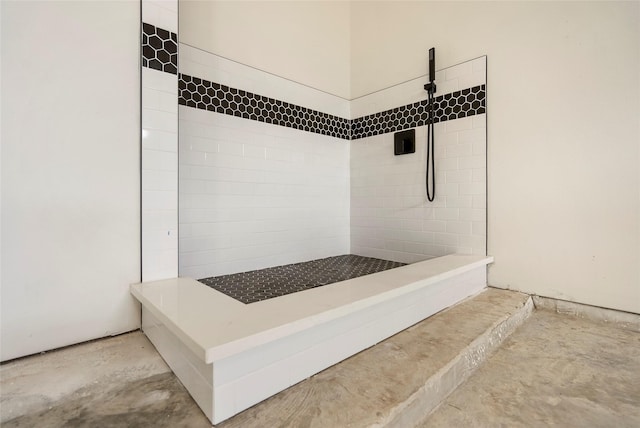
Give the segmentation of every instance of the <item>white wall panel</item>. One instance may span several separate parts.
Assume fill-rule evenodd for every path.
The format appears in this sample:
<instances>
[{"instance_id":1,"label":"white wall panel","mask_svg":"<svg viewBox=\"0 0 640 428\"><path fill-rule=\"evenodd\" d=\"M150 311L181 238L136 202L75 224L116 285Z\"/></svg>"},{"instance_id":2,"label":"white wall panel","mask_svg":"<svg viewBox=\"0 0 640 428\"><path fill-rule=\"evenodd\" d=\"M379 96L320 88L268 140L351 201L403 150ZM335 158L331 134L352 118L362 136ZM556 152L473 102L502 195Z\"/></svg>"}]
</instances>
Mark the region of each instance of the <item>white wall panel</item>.
<instances>
[{"instance_id":1,"label":"white wall panel","mask_svg":"<svg viewBox=\"0 0 640 428\"><path fill-rule=\"evenodd\" d=\"M135 329L140 326L139 306L129 293L129 285L140 280L139 103L139 47L137 43L140 24L139 4L135 2L92 1L48 2L21 2L3 1L1 5L2 63L2 149L2 213L0 359L5 360Z\"/></svg>"}]
</instances>

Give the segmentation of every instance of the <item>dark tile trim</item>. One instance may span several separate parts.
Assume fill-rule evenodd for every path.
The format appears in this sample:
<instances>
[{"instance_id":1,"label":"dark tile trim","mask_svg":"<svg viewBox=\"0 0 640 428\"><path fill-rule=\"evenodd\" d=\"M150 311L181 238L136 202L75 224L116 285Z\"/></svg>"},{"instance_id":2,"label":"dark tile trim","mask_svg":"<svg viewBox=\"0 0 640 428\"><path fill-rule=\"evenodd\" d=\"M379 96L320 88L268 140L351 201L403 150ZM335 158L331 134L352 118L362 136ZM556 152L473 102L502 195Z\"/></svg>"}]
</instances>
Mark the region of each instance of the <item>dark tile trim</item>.
<instances>
[{"instance_id":1,"label":"dark tile trim","mask_svg":"<svg viewBox=\"0 0 640 428\"><path fill-rule=\"evenodd\" d=\"M184 74L179 74L179 104L186 106L225 114L349 140L358 139L426 125L429 113L427 100L422 101L351 120L313 110L303 107ZM434 107L435 123L485 113L486 109L485 101L486 95L485 84L440 96L435 98Z\"/></svg>"},{"instance_id":2,"label":"dark tile trim","mask_svg":"<svg viewBox=\"0 0 640 428\"><path fill-rule=\"evenodd\" d=\"M351 120L351 139L358 139L417 127L426 125L429 115L428 100L422 101ZM437 97L434 101L434 122L440 122L486 113L485 99L486 95L485 85L481 85Z\"/></svg>"},{"instance_id":3,"label":"dark tile trim","mask_svg":"<svg viewBox=\"0 0 640 428\"><path fill-rule=\"evenodd\" d=\"M178 53L177 34L144 22L142 24L142 66L177 75L178 71Z\"/></svg>"},{"instance_id":4,"label":"dark tile trim","mask_svg":"<svg viewBox=\"0 0 640 428\"><path fill-rule=\"evenodd\" d=\"M350 120L311 109L227 86L184 74L179 74L179 93L178 104L190 107L211 111L282 126L344 139L350 139Z\"/></svg>"},{"instance_id":5,"label":"dark tile trim","mask_svg":"<svg viewBox=\"0 0 640 428\"><path fill-rule=\"evenodd\" d=\"M173 74L178 74L179 90L178 104L186 106L244 118L349 140L354 140L426 125L429 115L427 99L422 101L350 120L275 99L234 88L196 77L178 73L178 53L177 34L147 23L142 23L142 66ZM480 85L434 98L434 122L440 122L486 113L486 85Z\"/></svg>"}]
</instances>

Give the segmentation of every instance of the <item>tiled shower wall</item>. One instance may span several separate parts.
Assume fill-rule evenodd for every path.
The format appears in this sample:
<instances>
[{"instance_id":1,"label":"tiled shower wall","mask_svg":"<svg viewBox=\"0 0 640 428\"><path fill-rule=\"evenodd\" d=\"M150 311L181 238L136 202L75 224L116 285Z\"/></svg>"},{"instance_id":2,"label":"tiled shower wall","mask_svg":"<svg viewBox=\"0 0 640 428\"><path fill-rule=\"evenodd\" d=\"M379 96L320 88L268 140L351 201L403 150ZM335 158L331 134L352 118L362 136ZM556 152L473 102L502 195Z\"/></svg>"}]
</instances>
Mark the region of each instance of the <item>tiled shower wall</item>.
<instances>
[{"instance_id":1,"label":"tiled shower wall","mask_svg":"<svg viewBox=\"0 0 640 428\"><path fill-rule=\"evenodd\" d=\"M350 213L349 140L342 138L348 130L348 101L224 59L182 44L180 50L181 91L179 155L180 173L180 275L200 278L244 271L348 253L350 245Z\"/></svg>"},{"instance_id":2,"label":"tiled shower wall","mask_svg":"<svg viewBox=\"0 0 640 428\"><path fill-rule=\"evenodd\" d=\"M437 105L435 130L436 199L427 203L425 193L425 151L427 127L408 119L407 128L416 126L416 153L398 156L393 155L393 133L383 133L353 140L351 144L351 253L409 263L452 253L473 254L486 254L486 115L485 110L486 56L436 72ZM352 115L357 118L424 100L426 96L422 87L425 82L424 77L352 101ZM374 118L370 123L395 121L392 111L381 118ZM422 114L413 108L402 116L413 118ZM377 133L369 130L368 135Z\"/></svg>"},{"instance_id":3,"label":"tiled shower wall","mask_svg":"<svg viewBox=\"0 0 640 428\"><path fill-rule=\"evenodd\" d=\"M437 72L436 108L436 200L429 204L425 199L426 94L423 89L424 77L350 101L253 69L186 45L180 45L180 71L177 67L177 9L174 2L143 0L142 117L142 230L143 281L178 276L207 277L349 253L409 263L451 253L486 254L486 128L485 123L486 61L484 57ZM416 127L416 154L393 156L393 132ZM180 103L179 144L177 96ZM178 213L180 218L180 242L177 234Z\"/></svg>"},{"instance_id":4,"label":"tiled shower wall","mask_svg":"<svg viewBox=\"0 0 640 428\"><path fill-rule=\"evenodd\" d=\"M142 126L141 168L142 262L142 281L148 281L178 277L178 153L177 58L178 7L177 0L141 0L142 32L141 88L142 106L141 116Z\"/></svg>"},{"instance_id":5,"label":"tiled shower wall","mask_svg":"<svg viewBox=\"0 0 640 428\"><path fill-rule=\"evenodd\" d=\"M485 56L438 72L435 116L437 188L435 202L425 202L426 97L423 77L352 101L341 99L181 44L180 60L180 275L200 278L244 271L346 253L350 253L404 262L412 262L451 253L486 254L486 134L485 130L486 60ZM393 131L417 128L417 151L413 155L393 156Z\"/></svg>"}]
</instances>

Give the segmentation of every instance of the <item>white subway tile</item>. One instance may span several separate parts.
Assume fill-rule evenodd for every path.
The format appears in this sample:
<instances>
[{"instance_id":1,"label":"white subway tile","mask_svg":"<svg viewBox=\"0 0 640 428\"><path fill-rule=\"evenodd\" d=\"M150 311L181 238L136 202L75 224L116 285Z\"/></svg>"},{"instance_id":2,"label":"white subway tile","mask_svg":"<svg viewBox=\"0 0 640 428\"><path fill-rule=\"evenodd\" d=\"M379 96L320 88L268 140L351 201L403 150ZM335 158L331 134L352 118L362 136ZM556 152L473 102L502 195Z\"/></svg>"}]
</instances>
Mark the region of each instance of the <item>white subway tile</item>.
<instances>
[{"instance_id":1,"label":"white subway tile","mask_svg":"<svg viewBox=\"0 0 640 428\"><path fill-rule=\"evenodd\" d=\"M458 236L459 244L466 247L479 248L483 248L485 245L485 239L483 236L471 235Z\"/></svg>"},{"instance_id":2,"label":"white subway tile","mask_svg":"<svg viewBox=\"0 0 640 428\"><path fill-rule=\"evenodd\" d=\"M404 242L399 240L386 240L385 243L385 248L388 250L394 251L398 251L400 252L405 251L404 248Z\"/></svg>"},{"instance_id":3,"label":"white subway tile","mask_svg":"<svg viewBox=\"0 0 640 428\"><path fill-rule=\"evenodd\" d=\"M142 108L147 109L158 110L167 112L177 114L178 110L178 103L175 94L144 87L142 89Z\"/></svg>"},{"instance_id":4,"label":"white subway tile","mask_svg":"<svg viewBox=\"0 0 640 428\"><path fill-rule=\"evenodd\" d=\"M438 220L458 220L459 210L458 208L436 208L435 211L435 219Z\"/></svg>"},{"instance_id":5,"label":"white subway tile","mask_svg":"<svg viewBox=\"0 0 640 428\"><path fill-rule=\"evenodd\" d=\"M423 223L421 219L403 219L402 222L402 228L407 230L418 231L422 231L422 223Z\"/></svg>"},{"instance_id":6,"label":"white subway tile","mask_svg":"<svg viewBox=\"0 0 640 428\"><path fill-rule=\"evenodd\" d=\"M142 189L142 211L165 210L176 210L178 203L178 195L176 190L148 190Z\"/></svg>"},{"instance_id":7,"label":"white subway tile","mask_svg":"<svg viewBox=\"0 0 640 428\"><path fill-rule=\"evenodd\" d=\"M456 79L460 77L468 75L473 73L473 65L472 61L468 61L463 63L447 68L445 72L445 80L449 80Z\"/></svg>"},{"instance_id":8,"label":"white subway tile","mask_svg":"<svg viewBox=\"0 0 640 428\"><path fill-rule=\"evenodd\" d=\"M175 171L147 170L142 170L142 189L147 190L166 190L173 191L177 190L178 184L178 178Z\"/></svg>"},{"instance_id":9,"label":"white subway tile","mask_svg":"<svg viewBox=\"0 0 640 428\"><path fill-rule=\"evenodd\" d=\"M459 213L459 219L467 221L480 221L484 222L486 219L486 212L484 209L472 208L460 208Z\"/></svg>"},{"instance_id":10,"label":"white subway tile","mask_svg":"<svg viewBox=\"0 0 640 428\"><path fill-rule=\"evenodd\" d=\"M461 196L446 196L446 208L471 208L473 205L473 200L471 195L465 195Z\"/></svg>"},{"instance_id":11,"label":"white subway tile","mask_svg":"<svg viewBox=\"0 0 640 428\"><path fill-rule=\"evenodd\" d=\"M143 253L158 250L173 250L178 248L177 239L177 228L170 230L143 230Z\"/></svg>"},{"instance_id":12,"label":"white subway tile","mask_svg":"<svg viewBox=\"0 0 640 428\"><path fill-rule=\"evenodd\" d=\"M404 246L405 251L411 253L424 254L425 249L424 248L425 244L418 242L406 242L405 241Z\"/></svg>"},{"instance_id":13,"label":"white subway tile","mask_svg":"<svg viewBox=\"0 0 640 428\"><path fill-rule=\"evenodd\" d=\"M450 171L457 170L459 167L459 158L455 157L453 158L445 158L438 160L437 164L436 165L436 170L439 171ZM459 168L462 169L464 168Z\"/></svg>"},{"instance_id":14,"label":"white subway tile","mask_svg":"<svg viewBox=\"0 0 640 428\"><path fill-rule=\"evenodd\" d=\"M470 156L461 157L457 158L459 167L462 170L474 169L485 168L486 166L486 157L481 155L474 155Z\"/></svg>"},{"instance_id":15,"label":"white subway tile","mask_svg":"<svg viewBox=\"0 0 640 428\"><path fill-rule=\"evenodd\" d=\"M485 80L486 78L487 57L486 56L482 56L473 60L472 61L473 67L473 71L474 73L479 72L484 72L485 74ZM482 82L485 83L487 82Z\"/></svg>"},{"instance_id":16,"label":"white subway tile","mask_svg":"<svg viewBox=\"0 0 640 428\"><path fill-rule=\"evenodd\" d=\"M142 88L144 88L161 91L176 95L178 94L178 80L176 75L145 67L142 67Z\"/></svg>"},{"instance_id":17,"label":"white subway tile","mask_svg":"<svg viewBox=\"0 0 640 428\"><path fill-rule=\"evenodd\" d=\"M176 113L172 113L144 108L142 111L142 128L148 130L156 130L177 133L178 127L178 117Z\"/></svg>"},{"instance_id":18,"label":"white subway tile","mask_svg":"<svg viewBox=\"0 0 640 428\"><path fill-rule=\"evenodd\" d=\"M437 91L436 96L440 96L452 93L457 91L461 89L457 78L453 78L448 80L436 80L437 87Z\"/></svg>"},{"instance_id":19,"label":"white subway tile","mask_svg":"<svg viewBox=\"0 0 640 428\"><path fill-rule=\"evenodd\" d=\"M481 128L486 128L486 114L478 114L480 115L475 115L472 120L473 126L474 129Z\"/></svg>"},{"instance_id":20,"label":"white subway tile","mask_svg":"<svg viewBox=\"0 0 640 428\"><path fill-rule=\"evenodd\" d=\"M459 143L456 145L450 145L445 148L445 157L449 158L454 157L460 157L471 156L473 152L473 147L471 142L467 142L465 143Z\"/></svg>"},{"instance_id":21,"label":"white subway tile","mask_svg":"<svg viewBox=\"0 0 640 428\"><path fill-rule=\"evenodd\" d=\"M232 142L222 141L218 143L218 149L219 153L227 154L232 155L239 156L243 156L243 144L236 142Z\"/></svg>"},{"instance_id":22,"label":"white subway tile","mask_svg":"<svg viewBox=\"0 0 640 428\"><path fill-rule=\"evenodd\" d=\"M476 169L472 169L472 181L477 182L486 182L486 169L484 168L480 168Z\"/></svg>"},{"instance_id":23,"label":"white subway tile","mask_svg":"<svg viewBox=\"0 0 640 428\"><path fill-rule=\"evenodd\" d=\"M161 151L166 151L176 153L178 146L178 135L174 132L169 132L152 129L142 129L142 148Z\"/></svg>"},{"instance_id":24,"label":"white subway tile","mask_svg":"<svg viewBox=\"0 0 640 428\"><path fill-rule=\"evenodd\" d=\"M486 209L487 207L486 198L486 194L483 194L479 195L473 195L473 208L482 209Z\"/></svg>"},{"instance_id":25,"label":"white subway tile","mask_svg":"<svg viewBox=\"0 0 640 428\"><path fill-rule=\"evenodd\" d=\"M451 132L455 132L472 129L473 127L473 116L469 116L467 117L453 120L449 120L444 122L446 131L447 133Z\"/></svg>"},{"instance_id":26,"label":"white subway tile","mask_svg":"<svg viewBox=\"0 0 640 428\"><path fill-rule=\"evenodd\" d=\"M144 247L143 244L142 257L142 281L152 281L178 277L178 259L177 248L174 248L162 250L152 250Z\"/></svg>"},{"instance_id":27,"label":"white subway tile","mask_svg":"<svg viewBox=\"0 0 640 428\"><path fill-rule=\"evenodd\" d=\"M149 230L173 230L177 228L178 220L178 214L177 209L173 210L143 210L141 214L142 218L142 226L144 231Z\"/></svg>"},{"instance_id":28,"label":"white subway tile","mask_svg":"<svg viewBox=\"0 0 640 428\"><path fill-rule=\"evenodd\" d=\"M266 148L264 147L248 144L243 144L243 155L247 157L252 157L262 159L266 159Z\"/></svg>"},{"instance_id":29,"label":"white subway tile","mask_svg":"<svg viewBox=\"0 0 640 428\"><path fill-rule=\"evenodd\" d=\"M472 151L473 155L485 155L486 153L486 141L482 140L478 140L480 141L475 141L472 143L473 145Z\"/></svg>"},{"instance_id":30,"label":"white subway tile","mask_svg":"<svg viewBox=\"0 0 640 428\"><path fill-rule=\"evenodd\" d=\"M177 33L178 31L178 24L177 11L173 11L172 8L165 7L164 3L157 0L153 1L147 0L142 0L142 21L172 32Z\"/></svg>"},{"instance_id":31,"label":"white subway tile","mask_svg":"<svg viewBox=\"0 0 640 428\"><path fill-rule=\"evenodd\" d=\"M449 246L454 247L458 245L458 235L449 233L434 233L434 244L438 245Z\"/></svg>"},{"instance_id":32,"label":"white subway tile","mask_svg":"<svg viewBox=\"0 0 640 428\"><path fill-rule=\"evenodd\" d=\"M458 131L454 131L448 132L443 131L443 132L436 134L436 141L438 146L454 146L458 144Z\"/></svg>"},{"instance_id":33,"label":"white subway tile","mask_svg":"<svg viewBox=\"0 0 640 428\"><path fill-rule=\"evenodd\" d=\"M461 88L469 88L476 87L484 83L484 74L480 72L474 72L472 73L458 78L458 83Z\"/></svg>"},{"instance_id":34,"label":"white subway tile","mask_svg":"<svg viewBox=\"0 0 640 428\"><path fill-rule=\"evenodd\" d=\"M460 195L482 195L486 194L486 184L483 182L473 182L469 183L459 183L459 191Z\"/></svg>"},{"instance_id":35,"label":"white subway tile","mask_svg":"<svg viewBox=\"0 0 640 428\"><path fill-rule=\"evenodd\" d=\"M445 232L446 230L446 221L438 220L424 220L423 223L423 230L433 232Z\"/></svg>"},{"instance_id":36,"label":"white subway tile","mask_svg":"<svg viewBox=\"0 0 640 428\"><path fill-rule=\"evenodd\" d=\"M486 133L484 129L480 128L475 128L459 131L458 132L458 143L484 143L485 141Z\"/></svg>"},{"instance_id":37,"label":"white subway tile","mask_svg":"<svg viewBox=\"0 0 640 428\"><path fill-rule=\"evenodd\" d=\"M466 183L471 182L472 178L472 170L458 170L456 171L446 171L446 183Z\"/></svg>"},{"instance_id":38,"label":"white subway tile","mask_svg":"<svg viewBox=\"0 0 640 428\"><path fill-rule=\"evenodd\" d=\"M483 221L475 221L473 222L472 223L472 234L474 235L478 235L485 236L486 234L486 223Z\"/></svg>"},{"instance_id":39,"label":"white subway tile","mask_svg":"<svg viewBox=\"0 0 640 428\"><path fill-rule=\"evenodd\" d=\"M159 6L160 7L167 9L169 12L173 12L177 20L178 6L178 0L143 0L143 4L146 3L153 3Z\"/></svg>"},{"instance_id":40,"label":"white subway tile","mask_svg":"<svg viewBox=\"0 0 640 428\"><path fill-rule=\"evenodd\" d=\"M449 197L450 196L459 196L459 183L436 183L436 195Z\"/></svg>"},{"instance_id":41,"label":"white subway tile","mask_svg":"<svg viewBox=\"0 0 640 428\"><path fill-rule=\"evenodd\" d=\"M469 221L448 221L446 227L446 232L464 235L468 235L471 234L472 228L472 223Z\"/></svg>"},{"instance_id":42,"label":"white subway tile","mask_svg":"<svg viewBox=\"0 0 640 428\"><path fill-rule=\"evenodd\" d=\"M178 158L177 153L147 149L142 149L142 170L169 171L177 171L178 165Z\"/></svg>"}]
</instances>

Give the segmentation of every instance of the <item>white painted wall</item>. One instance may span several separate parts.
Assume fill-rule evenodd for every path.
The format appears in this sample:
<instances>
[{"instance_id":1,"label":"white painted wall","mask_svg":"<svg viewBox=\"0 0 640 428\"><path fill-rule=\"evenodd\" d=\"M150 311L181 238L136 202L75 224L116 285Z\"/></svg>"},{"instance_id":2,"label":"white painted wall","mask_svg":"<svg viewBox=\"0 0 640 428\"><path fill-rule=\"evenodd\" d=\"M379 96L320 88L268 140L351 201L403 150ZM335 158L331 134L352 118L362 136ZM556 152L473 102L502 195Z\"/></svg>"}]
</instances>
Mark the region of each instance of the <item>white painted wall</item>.
<instances>
[{"instance_id":1,"label":"white painted wall","mask_svg":"<svg viewBox=\"0 0 640 428\"><path fill-rule=\"evenodd\" d=\"M350 97L350 3L342 1L223 1L179 0L180 42L184 43L320 90L345 98Z\"/></svg>"},{"instance_id":2,"label":"white painted wall","mask_svg":"<svg viewBox=\"0 0 640 428\"><path fill-rule=\"evenodd\" d=\"M496 257L488 276L491 285L626 311L640 312L640 2L351 2L351 85L353 98L426 73L428 47L436 46L438 69L484 54L488 55L488 253Z\"/></svg>"},{"instance_id":3,"label":"white painted wall","mask_svg":"<svg viewBox=\"0 0 640 428\"><path fill-rule=\"evenodd\" d=\"M2 2L1 23L2 45L2 149L1 360L7 359L139 328L139 308L129 293L129 284L140 280L139 143L139 3L134 1L120 2Z\"/></svg>"}]
</instances>

